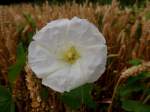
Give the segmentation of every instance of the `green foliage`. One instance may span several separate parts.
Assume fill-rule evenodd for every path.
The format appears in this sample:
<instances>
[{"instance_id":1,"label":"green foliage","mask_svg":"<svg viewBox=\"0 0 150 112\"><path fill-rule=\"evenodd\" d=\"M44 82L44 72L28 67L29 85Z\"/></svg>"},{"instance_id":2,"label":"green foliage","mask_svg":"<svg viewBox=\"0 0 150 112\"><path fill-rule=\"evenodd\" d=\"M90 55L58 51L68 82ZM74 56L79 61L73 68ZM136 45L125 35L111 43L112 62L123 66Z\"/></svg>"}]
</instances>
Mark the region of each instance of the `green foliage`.
<instances>
[{"instance_id":1,"label":"green foliage","mask_svg":"<svg viewBox=\"0 0 150 112\"><path fill-rule=\"evenodd\" d=\"M17 50L16 63L10 66L8 72L8 78L11 85L9 85L10 89L10 90L6 88L2 86L0 86L0 112L15 112L15 104L12 98L12 93L10 91L12 88L13 90L13 85L19 75L24 68L24 67L26 60L26 54L27 48L26 43L22 38L21 41L18 45L17 48ZM33 37L34 32L36 29L36 24L32 17L28 14L24 14L24 16L28 24L32 27L33 31L29 32L27 32L28 42L29 43L32 39L32 35ZM18 26L18 30L17 28L18 34L20 34L20 36L22 36L22 32L25 27L25 25ZM43 99L46 98L46 94L48 96L45 91L45 90L42 89L41 95Z\"/></svg>"},{"instance_id":2,"label":"green foliage","mask_svg":"<svg viewBox=\"0 0 150 112\"><path fill-rule=\"evenodd\" d=\"M15 112L15 104L12 98L10 90L5 87L4 87L0 85L0 112Z\"/></svg>"},{"instance_id":3,"label":"green foliage","mask_svg":"<svg viewBox=\"0 0 150 112\"><path fill-rule=\"evenodd\" d=\"M22 43L20 43L17 48L17 59L15 64L11 66L10 67L8 71L8 77L10 82L13 83L16 79L22 70L25 64L26 58L26 54Z\"/></svg>"},{"instance_id":4,"label":"green foliage","mask_svg":"<svg viewBox=\"0 0 150 112\"><path fill-rule=\"evenodd\" d=\"M32 38L34 34L34 32L28 32L28 36L27 34L28 38L28 45L32 40Z\"/></svg>"},{"instance_id":5,"label":"green foliage","mask_svg":"<svg viewBox=\"0 0 150 112\"><path fill-rule=\"evenodd\" d=\"M150 112L150 105L143 104L142 102L131 100L122 100L122 108L127 111L132 112Z\"/></svg>"},{"instance_id":6,"label":"green foliage","mask_svg":"<svg viewBox=\"0 0 150 112\"><path fill-rule=\"evenodd\" d=\"M145 100L150 94L150 89L148 86L147 88L147 83L150 78L150 72L143 72L134 77L129 77L126 83L126 84L123 85L119 87L118 91L119 97L120 100L122 105L121 106L123 109L129 112L149 112L150 108L150 105L144 104L146 100ZM142 94L146 97L142 100L141 101L138 99L136 98L141 98L139 97L143 95ZM132 63L136 65L138 63ZM132 100L135 99L137 100Z\"/></svg>"},{"instance_id":7,"label":"green foliage","mask_svg":"<svg viewBox=\"0 0 150 112\"><path fill-rule=\"evenodd\" d=\"M43 100L47 100L49 93L48 88L44 87L42 87L40 91L40 95Z\"/></svg>"},{"instance_id":8,"label":"green foliage","mask_svg":"<svg viewBox=\"0 0 150 112\"><path fill-rule=\"evenodd\" d=\"M22 30L20 29L23 27L24 30L26 25L22 26L20 26L21 28L20 28L19 32L20 30L21 41L22 39L23 45L26 47L24 48L28 48L29 43L32 41L32 37L33 37L35 33L37 28L36 21L34 19L31 14L27 13L23 13L23 15L27 23L27 25L31 25L30 26L27 31L23 34L22 35Z\"/></svg>"},{"instance_id":9,"label":"green foliage","mask_svg":"<svg viewBox=\"0 0 150 112\"><path fill-rule=\"evenodd\" d=\"M30 14L26 13L23 13L23 15L26 20L29 24L29 26L30 24L32 28L35 29L36 29L36 22L35 21Z\"/></svg>"},{"instance_id":10,"label":"green foliage","mask_svg":"<svg viewBox=\"0 0 150 112\"><path fill-rule=\"evenodd\" d=\"M88 84L84 85L76 89L69 91L71 92L65 92L63 95L62 93L61 100L72 109L77 109L83 104L90 108L94 109L96 108L96 104L93 100L91 94L92 88L93 88L92 84Z\"/></svg>"},{"instance_id":11,"label":"green foliage","mask_svg":"<svg viewBox=\"0 0 150 112\"><path fill-rule=\"evenodd\" d=\"M132 66L136 66L142 63L140 59L134 58L136 59L129 60L129 64L134 65Z\"/></svg>"},{"instance_id":12,"label":"green foliage","mask_svg":"<svg viewBox=\"0 0 150 112\"><path fill-rule=\"evenodd\" d=\"M11 82L15 80L16 78L20 73L24 66L26 59L26 53L28 46L28 45L32 40L32 38L35 32L37 25L36 27L36 23L35 21L30 14L26 13L23 13L23 15L28 24L31 26L32 30L33 31L27 32L27 35L22 35L22 31L24 30L25 26L26 25L22 25L18 26L18 30L17 28L18 34L20 34L21 38L20 42L17 47L17 59L16 64L12 65L9 70L8 76ZM27 40L22 39L25 38L25 39L27 38ZM27 37L23 37L24 36L25 36Z\"/></svg>"}]
</instances>

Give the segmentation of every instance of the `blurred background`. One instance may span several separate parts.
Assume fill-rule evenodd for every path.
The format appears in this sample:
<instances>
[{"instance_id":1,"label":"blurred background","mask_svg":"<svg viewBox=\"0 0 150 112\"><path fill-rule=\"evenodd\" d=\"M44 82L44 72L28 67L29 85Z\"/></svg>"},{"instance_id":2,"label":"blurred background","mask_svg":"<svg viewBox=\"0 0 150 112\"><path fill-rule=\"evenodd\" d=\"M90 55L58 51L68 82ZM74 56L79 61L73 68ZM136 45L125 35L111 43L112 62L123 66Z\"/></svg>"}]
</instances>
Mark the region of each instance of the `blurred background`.
<instances>
[{"instance_id":1,"label":"blurred background","mask_svg":"<svg viewBox=\"0 0 150 112\"><path fill-rule=\"evenodd\" d=\"M109 4L113 1L111 0L1 0L0 3L0 4L5 5L13 4L24 3L32 3L41 4L45 2L46 1L50 2L48 3L51 4L62 4L66 2L74 2L82 4L82 3L87 2L98 3L102 5ZM135 4L139 6L139 7L143 6L142 7L150 0L116 0L120 2L121 6L133 6Z\"/></svg>"}]
</instances>

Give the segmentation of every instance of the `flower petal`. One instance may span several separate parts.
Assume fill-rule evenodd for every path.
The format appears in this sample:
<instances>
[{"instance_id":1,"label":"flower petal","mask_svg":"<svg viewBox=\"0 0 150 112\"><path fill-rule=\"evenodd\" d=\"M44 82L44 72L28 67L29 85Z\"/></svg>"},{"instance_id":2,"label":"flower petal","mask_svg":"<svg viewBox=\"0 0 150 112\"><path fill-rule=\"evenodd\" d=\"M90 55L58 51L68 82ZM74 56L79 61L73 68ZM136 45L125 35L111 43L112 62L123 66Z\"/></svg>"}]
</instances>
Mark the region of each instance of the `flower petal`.
<instances>
[{"instance_id":1,"label":"flower petal","mask_svg":"<svg viewBox=\"0 0 150 112\"><path fill-rule=\"evenodd\" d=\"M73 64L73 65L57 71L53 73L46 78L45 77L42 81L42 85L43 84L55 90L56 91L61 92L68 91L68 92L73 89L80 86L80 85L84 85L82 84L86 83L85 77L83 76L80 66L79 62L75 63L77 64Z\"/></svg>"},{"instance_id":2,"label":"flower petal","mask_svg":"<svg viewBox=\"0 0 150 112\"><path fill-rule=\"evenodd\" d=\"M50 22L44 27L39 31L38 31L34 37L32 38L35 40L42 38L44 37L39 35L41 35L41 34L46 32L47 30L50 31L50 34L53 33L55 34L56 32L59 33L58 30L60 31L60 29L64 31L66 28L64 27L68 27L68 24L69 20L67 19L57 19L59 20L55 20Z\"/></svg>"},{"instance_id":3,"label":"flower petal","mask_svg":"<svg viewBox=\"0 0 150 112\"><path fill-rule=\"evenodd\" d=\"M57 53L58 49L58 48L62 48L66 43L65 44L66 40L65 42L67 27L68 29L68 24L69 20L67 19L61 19L59 20L53 21L48 24L37 33L36 32L35 36L32 38L41 45L48 49L55 54Z\"/></svg>"},{"instance_id":4,"label":"flower petal","mask_svg":"<svg viewBox=\"0 0 150 112\"><path fill-rule=\"evenodd\" d=\"M67 34L68 34L67 36L72 42L77 44L86 46L100 44L105 44L105 40L103 36L94 25L90 23L85 19L80 19L76 17L75 17L71 20L70 21L70 22Z\"/></svg>"},{"instance_id":5,"label":"flower petal","mask_svg":"<svg viewBox=\"0 0 150 112\"><path fill-rule=\"evenodd\" d=\"M66 87L66 91L68 91L68 92L73 89L82 85L85 83L86 83L85 76L84 76L82 71L81 68L79 61L78 60L75 64L71 65L69 75L67 76Z\"/></svg>"},{"instance_id":6,"label":"flower petal","mask_svg":"<svg viewBox=\"0 0 150 112\"><path fill-rule=\"evenodd\" d=\"M59 92L63 92L66 91L66 87L70 86L67 84L66 83L67 78L68 79L70 68L69 67L65 67L65 68L58 70L55 72L48 75L48 77L42 79L42 84L53 89L54 90Z\"/></svg>"},{"instance_id":7,"label":"flower petal","mask_svg":"<svg viewBox=\"0 0 150 112\"><path fill-rule=\"evenodd\" d=\"M42 84L43 84L59 92L69 91L86 83L90 83L95 81L101 76L105 69L106 64L107 52L107 48L106 44L105 39L103 36L94 25L89 22L85 19L80 19L76 17L74 17L74 18L70 20L66 19L60 19L49 23L43 28L33 37L34 41L30 43L29 50L28 59L30 67L37 76L38 77L42 79ZM75 61L76 62L71 64L64 61L61 56L72 46L76 48L76 49L80 55L80 58Z\"/></svg>"},{"instance_id":8,"label":"flower petal","mask_svg":"<svg viewBox=\"0 0 150 112\"><path fill-rule=\"evenodd\" d=\"M31 68L35 73L38 76L36 77L42 78L47 77L47 75L48 73L53 72L59 69L64 66L64 65L59 62L55 57L53 54L43 47L39 45L36 41L32 41L34 42L31 42L29 48L28 61Z\"/></svg>"},{"instance_id":9,"label":"flower petal","mask_svg":"<svg viewBox=\"0 0 150 112\"><path fill-rule=\"evenodd\" d=\"M81 61L80 59L82 69L84 72L84 74L86 74L88 78L88 82L93 82L95 81L101 76L105 69L107 54L107 49L106 45L95 45L97 46L88 47L88 49L86 49L82 55Z\"/></svg>"}]
</instances>

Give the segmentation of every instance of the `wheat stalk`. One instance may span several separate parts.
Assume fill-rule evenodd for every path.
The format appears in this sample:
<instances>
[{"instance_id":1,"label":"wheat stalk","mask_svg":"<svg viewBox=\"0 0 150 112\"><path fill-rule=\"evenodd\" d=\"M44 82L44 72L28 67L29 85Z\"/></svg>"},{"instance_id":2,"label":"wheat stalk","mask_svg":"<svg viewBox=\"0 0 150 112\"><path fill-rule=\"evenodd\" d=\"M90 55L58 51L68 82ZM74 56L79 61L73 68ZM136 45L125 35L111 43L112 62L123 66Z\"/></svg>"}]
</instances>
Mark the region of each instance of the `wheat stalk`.
<instances>
[{"instance_id":1,"label":"wheat stalk","mask_svg":"<svg viewBox=\"0 0 150 112\"><path fill-rule=\"evenodd\" d=\"M109 105L108 112L112 112L112 108L114 99L119 85L123 79L126 79L131 76L136 76L140 73L144 71L150 71L150 62L146 62L142 64L141 65L135 66L129 68L123 72L122 72L120 77L117 82L113 92L112 99L112 103ZM146 99L145 103L147 101Z\"/></svg>"}]
</instances>

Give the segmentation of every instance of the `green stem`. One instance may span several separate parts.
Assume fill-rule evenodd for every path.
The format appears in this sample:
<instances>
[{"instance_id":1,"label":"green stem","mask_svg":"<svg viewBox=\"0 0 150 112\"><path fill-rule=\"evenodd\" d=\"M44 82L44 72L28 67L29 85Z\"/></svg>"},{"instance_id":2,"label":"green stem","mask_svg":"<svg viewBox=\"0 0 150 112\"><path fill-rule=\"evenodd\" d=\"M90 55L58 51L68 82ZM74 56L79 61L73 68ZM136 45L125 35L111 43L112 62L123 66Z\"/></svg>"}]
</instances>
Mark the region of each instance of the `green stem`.
<instances>
[{"instance_id":1,"label":"green stem","mask_svg":"<svg viewBox=\"0 0 150 112\"><path fill-rule=\"evenodd\" d=\"M144 99L143 104L145 104L149 99L150 101L150 95L149 95Z\"/></svg>"}]
</instances>

